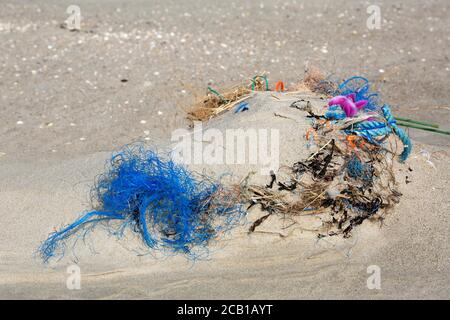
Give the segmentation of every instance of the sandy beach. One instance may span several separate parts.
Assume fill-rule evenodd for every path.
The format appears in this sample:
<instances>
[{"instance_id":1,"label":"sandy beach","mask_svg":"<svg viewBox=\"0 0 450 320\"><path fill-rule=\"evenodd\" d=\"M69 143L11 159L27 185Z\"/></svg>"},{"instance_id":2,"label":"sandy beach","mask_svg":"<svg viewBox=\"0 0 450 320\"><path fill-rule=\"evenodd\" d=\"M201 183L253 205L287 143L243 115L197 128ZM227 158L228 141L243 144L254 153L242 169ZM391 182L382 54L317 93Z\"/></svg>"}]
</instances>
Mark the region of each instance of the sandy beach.
<instances>
[{"instance_id":1,"label":"sandy beach","mask_svg":"<svg viewBox=\"0 0 450 320\"><path fill-rule=\"evenodd\" d=\"M448 136L412 129L408 131L414 143L413 153L404 165L398 166L395 173L402 196L399 203L382 224L365 221L349 239L329 238L318 240L315 234L298 229L285 238L274 234L250 234L243 225L211 244L209 259L193 262L182 256L149 255L140 240L131 234L119 240L100 230L92 232L61 260L43 264L35 251L48 234L90 209L90 189L96 176L102 172L113 150L133 141L140 140L154 146L169 146L174 129L189 127L184 109L210 85L219 88L244 81L255 74L266 71L272 82L283 80L288 86L298 82L304 75L305 64L317 66L341 78L361 74L369 78L397 115L438 123L443 130L449 130L450 66L447 55L450 43L448 14L450 7L446 1L393 1L380 3L384 19L380 30L371 31L366 28L366 6L349 1L270 1L225 3L220 1L151 2L137 1L131 5L119 0L79 1L83 19L80 32L72 32L59 26L67 18L66 9L69 3L47 0L40 4L23 1L0 1L0 63L0 224L3 228L0 237L0 299L9 299L412 299L448 299L450 295L449 211L450 147ZM241 115L230 112L205 124L205 128L275 127L282 133L281 162L286 164L309 152L296 147L295 131L304 132L293 120L272 116L290 104L286 101L265 105L261 97L254 97L249 104L255 108ZM369 266L378 266L381 271L381 289L371 290L367 285ZM75 258L81 273L81 289L70 290L67 284ZM232 168L234 174L244 176L249 167ZM209 166L209 171L219 175L223 168Z\"/></svg>"}]
</instances>

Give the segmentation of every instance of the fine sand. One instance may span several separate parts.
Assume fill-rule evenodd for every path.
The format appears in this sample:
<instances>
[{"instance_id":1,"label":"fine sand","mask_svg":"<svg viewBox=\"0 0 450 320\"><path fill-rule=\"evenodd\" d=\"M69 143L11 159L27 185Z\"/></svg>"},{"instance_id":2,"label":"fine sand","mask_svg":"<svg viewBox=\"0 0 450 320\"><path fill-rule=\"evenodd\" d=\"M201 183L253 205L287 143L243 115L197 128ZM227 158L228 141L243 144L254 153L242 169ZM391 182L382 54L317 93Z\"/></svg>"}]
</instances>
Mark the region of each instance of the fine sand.
<instances>
[{"instance_id":1,"label":"fine sand","mask_svg":"<svg viewBox=\"0 0 450 320\"><path fill-rule=\"evenodd\" d=\"M337 237L318 240L315 234L297 229L283 238L276 234L264 233L247 234L246 225L239 226L229 235L211 244L209 259L193 262L181 256L166 256L147 254L138 238L130 234L118 241L100 228L93 231L61 260L44 265L35 254L40 243L52 230L74 220L81 213L90 209L89 190L96 176L103 171L110 152L99 152L72 158L24 159L20 161L4 160L0 166L0 223L2 230L0 237L0 298L77 299L133 298L194 299L201 298L256 299L260 298L289 299L333 298L358 299L450 298L450 282L449 277L450 257L448 236L450 203L448 199L450 174L449 148L415 143L413 153L404 165L395 166L398 188L403 195L399 203L382 224L366 221L355 229L351 238L344 240ZM236 115L231 111L205 124L203 128L214 128L223 131L230 128L280 129L280 165L293 163L309 154L303 136L307 123L300 111L288 108L293 96L279 94L281 101L266 94L258 94L249 100L250 110ZM226 171L240 178L259 166L216 166L191 166L197 170L202 169L217 176ZM81 290L67 289L68 267L74 264L75 255L81 272ZM367 289L368 267L373 265L379 266L381 271L381 289ZM170 146L170 136L151 143L160 146ZM274 219L264 223L265 229L276 228L278 222ZM255 176L256 180L267 182L267 176ZM324 103L318 97L314 97L317 107Z\"/></svg>"}]
</instances>

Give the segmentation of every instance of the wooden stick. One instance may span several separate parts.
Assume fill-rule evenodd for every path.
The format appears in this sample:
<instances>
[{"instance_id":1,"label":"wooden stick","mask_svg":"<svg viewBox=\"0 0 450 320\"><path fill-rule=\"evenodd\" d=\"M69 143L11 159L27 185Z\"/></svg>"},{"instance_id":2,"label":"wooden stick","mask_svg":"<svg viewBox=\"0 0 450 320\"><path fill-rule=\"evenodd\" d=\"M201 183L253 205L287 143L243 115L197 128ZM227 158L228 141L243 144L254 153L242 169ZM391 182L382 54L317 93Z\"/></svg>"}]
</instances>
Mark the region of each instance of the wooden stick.
<instances>
[{"instance_id":1,"label":"wooden stick","mask_svg":"<svg viewBox=\"0 0 450 320\"><path fill-rule=\"evenodd\" d=\"M310 160L322 150L334 139L330 139L327 143L323 145L320 149L310 156L306 161L309 161Z\"/></svg>"}]
</instances>

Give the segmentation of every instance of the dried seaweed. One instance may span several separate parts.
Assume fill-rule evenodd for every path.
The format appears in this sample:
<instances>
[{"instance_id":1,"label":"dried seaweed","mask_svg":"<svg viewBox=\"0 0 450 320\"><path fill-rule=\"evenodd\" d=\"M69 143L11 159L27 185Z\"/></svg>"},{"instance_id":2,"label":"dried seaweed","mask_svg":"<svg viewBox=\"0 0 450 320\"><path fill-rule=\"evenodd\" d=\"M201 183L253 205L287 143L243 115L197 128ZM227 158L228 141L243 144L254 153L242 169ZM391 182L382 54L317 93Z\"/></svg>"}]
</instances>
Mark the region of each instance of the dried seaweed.
<instances>
[{"instance_id":1,"label":"dried seaweed","mask_svg":"<svg viewBox=\"0 0 450 320\"><path fill-rule=\"evenodd\" d=\"M276 215L284 219L295 216L310 215L320 215L323 223L319 237L341 235L345 237L350 237L354 228L369 219L382 220L384 215L394 204L398 202L401 195L396 189L396 183L392 168L393 163L391 155L396 152L366 142L356 144L340 134L339 129L335 130L331 129L326 121L316 118L312 128L317 132L319 144L317 150L310 155L307 159L295 162L292 166L287 168L289 178L284 181L272 174L270 183L264 188L253 186L249 189L253 204L260 204L263 211L268 213L255 221L248 231L253 232L271 215ZM278 190L270 190L276 181L278 185Z\"/></svg>"},{"instance_id":2,"label":"dried seaweed","mask_svg":"<svg viewBox=\"0 0 450 320\"><path fill-rule=\"evenodd\" d=\"M243 85L235 86L221 93L211 88L208 88L209 92L202 99L187 110L187 118L191 121L203 121L208 120L232 108L239 103L251 97L251 89Z\"/></svg>"}]
</instances>

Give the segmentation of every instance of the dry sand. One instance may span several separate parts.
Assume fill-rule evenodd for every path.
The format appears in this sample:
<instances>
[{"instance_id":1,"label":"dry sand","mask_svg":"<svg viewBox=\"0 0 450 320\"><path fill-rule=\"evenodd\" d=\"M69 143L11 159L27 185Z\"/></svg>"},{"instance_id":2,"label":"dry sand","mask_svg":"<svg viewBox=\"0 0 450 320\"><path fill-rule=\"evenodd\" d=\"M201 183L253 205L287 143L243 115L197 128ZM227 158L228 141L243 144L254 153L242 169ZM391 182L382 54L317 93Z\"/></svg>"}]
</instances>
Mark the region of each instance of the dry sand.
<instances>
[{"instance_id":1,"label":"dry sand","mask_svg":"<svg viewBox=\"0 0 450 320\"><path fill-rule=\"evenodd\" d=\"M204 92L205 83L218 88L238 82L266 70L272 84L279 79L290 85L302 78L305 64L316 65L343 78L359 74L367 76L383 94L398 115L435 122L449 131L450 69L448 58L450 1L389 0L379 2L383 20L380 30L368 30L366 24L368 3L349 0L302 1L298 0L223 1L219 0L153 1L99 0L77 0L83 17L81 33L60 29L70 2L51 0L32 2L25 0L0 0L0 227L0 298L7 298L220 298L383 298L449 298L450 288L448 273L449 149L448 137L417 130L409 131L415 140L414 153L398 175L403 195L400 204L381 229L376 224L364 223L349 242L335 246L313 239L310 234L283 239L266 235L247 236L241 229L206 261L192 264L180 257L157 260L130 252L139 243L137 239L117 242L98 230L90 238L99 254L94 255L81 244L76 247L82 274L82 290L66 289L67 268L71 263L70 256L49 268L33 258L34 250L52 228L73 220L80 212L89 208L89 187L113 149L141 137L166 144L173 129L186 126L183 113L176 106L189 104L197 91ZM382 273L382 290L367 290L367 265L380 265ZM419 152L427 149L435 168ZM216 121L229 123L230 114ZM404 184L406 174L412 182Z\"/></svg>"},{"instance_id":2,"label":"dry sand","mask_svg":"<svg viewBox=\"0 0 450 320\"><path fill-rule=\"evenodd\" d=\"M69 290L66 285L68 275L67 267L73 264L71 251L60 261L45 266L33 255L39 244L53 228L73 220L79 213L89 209L89 187L96 175L102 171L109 152L94 153L77 157L40 160L3 161L0 167L0 223L2 230L0 237L0 298L75 298L165 298L235 298L249 299L264 298L287 299L334 298L357 299L450 298L448 233L449 227L449 149L416 143L412 154L405 165L399 167L396 173L402 197L400 203L380 228L379 224L366 221L347 240L327 238L319 240L310 232L298 230L286 238L271 234L246 234L246 227L238 227L231 235L211 245L210 259L193 263L180 256L161 258L137 254L133 250L139 247L139 240L132 237L120 240L109 237L100 228L88 236L86 244L78 243L75 250L81 272L81 290ZM223 130L230 128L279 128L281 133L281 164L290 164L307 152L300 134L304 132L305 120L294 110L287 108L291 101L279 101L265 94L260 94L249 100L250 110L239 114L231 112L211 121L205 127ZM368 290L366 283L368 277L367 268L372 265L381 267L381 290ZM237 175L245 174L250 168L241 166L227 168ZM275 112L291 116L297 120L273 116ZM206 168L220 175L221 166ZM170 136L157 143L169 145ZM429 157L420 150L427 150ZM406 175L411 182L406 184Z\"/></svg>"}]
</instances>

